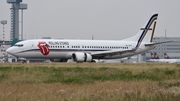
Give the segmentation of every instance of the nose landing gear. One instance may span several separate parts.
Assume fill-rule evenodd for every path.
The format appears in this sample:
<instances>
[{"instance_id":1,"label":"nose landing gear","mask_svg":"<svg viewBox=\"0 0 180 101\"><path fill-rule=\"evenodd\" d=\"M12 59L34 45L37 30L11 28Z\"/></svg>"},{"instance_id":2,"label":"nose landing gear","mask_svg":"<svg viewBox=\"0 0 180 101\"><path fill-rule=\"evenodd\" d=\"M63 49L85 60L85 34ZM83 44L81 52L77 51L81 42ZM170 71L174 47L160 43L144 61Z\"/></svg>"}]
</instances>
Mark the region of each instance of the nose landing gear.
<instances>
[{"instance_id":1,"label":"nose landing gear","mask_svg":"<svg viewBox=\"0 0 180 101\"><path fill-rule=\"evenodd\" d=\"M17 58L17 62L20 63L27 63L26 59L24 58L15 57Z\"/></svg>"}]
</instances>

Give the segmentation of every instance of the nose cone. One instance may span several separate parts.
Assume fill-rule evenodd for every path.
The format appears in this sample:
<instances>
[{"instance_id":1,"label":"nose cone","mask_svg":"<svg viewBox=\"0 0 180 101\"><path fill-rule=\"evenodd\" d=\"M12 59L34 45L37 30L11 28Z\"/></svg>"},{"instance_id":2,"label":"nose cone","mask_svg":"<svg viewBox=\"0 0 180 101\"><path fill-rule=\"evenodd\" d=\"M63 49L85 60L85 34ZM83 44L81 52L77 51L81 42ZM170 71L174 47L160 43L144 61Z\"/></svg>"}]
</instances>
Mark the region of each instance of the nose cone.
<instances>
[{"instance_id":1,"label":"nose cone","mask_svg":"<svg viewBox=\"0 0 180 101\"><path fill-rule=\"evenodd\" d=\"M15 52L13 48L14 47L11 47L6 50L7 53L12 55L15 56Z\"/></svg>"}]
</instances>

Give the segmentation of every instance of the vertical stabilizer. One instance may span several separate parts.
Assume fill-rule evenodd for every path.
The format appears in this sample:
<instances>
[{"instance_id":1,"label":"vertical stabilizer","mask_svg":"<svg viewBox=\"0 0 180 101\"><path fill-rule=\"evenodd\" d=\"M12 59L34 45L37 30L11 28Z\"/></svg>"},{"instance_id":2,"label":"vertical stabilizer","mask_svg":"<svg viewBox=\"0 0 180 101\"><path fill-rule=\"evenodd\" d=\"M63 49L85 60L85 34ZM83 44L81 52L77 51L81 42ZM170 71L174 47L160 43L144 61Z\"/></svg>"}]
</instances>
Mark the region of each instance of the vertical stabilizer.
<instances>
[{"instance_id":1,"label":"vertical stabilizer","mask_svg":"<svg viewBox=\"0 0 180 101\"><path fill-rule=\"evenodd\" d=\"M155 58L154 53L151 53L151 59L154 59Z\"/></svg>"},{"instance_id":2,"label":"vertical stabilizer","mask_svg":"<svg viewBox=\"0 0 180 101\"><path fill-rule=\"evenodd\" d=\"M164 59L170 59L170 58L167 53L164 53Z\"/></svg>"},{"instance_id":3,"label":"vertical stabilizer","mask_svg":"<svg viewBox=\"0 0 180 101\"><path fill-rule=\"evenodd\" d=\"M154 34L156 26L156 23L158 15L159 14L156 13L152 14L145 24L144 25L144 26L140 28L140 31L134 36L126 39L124 40L131 41L137 41L137 48L141 43L142 42L152 42L152 41Z\"/></svg>"},{"instance_id":4,"label":"vertical stabilizer","mask_svg":"<svg viewBox=\"0 0 180 101\"><path fill-rule=\"evenodd\" d=\"M154 53L154 59L159 59L159 57L157 53Z\"/></svg>"}]
</instances>

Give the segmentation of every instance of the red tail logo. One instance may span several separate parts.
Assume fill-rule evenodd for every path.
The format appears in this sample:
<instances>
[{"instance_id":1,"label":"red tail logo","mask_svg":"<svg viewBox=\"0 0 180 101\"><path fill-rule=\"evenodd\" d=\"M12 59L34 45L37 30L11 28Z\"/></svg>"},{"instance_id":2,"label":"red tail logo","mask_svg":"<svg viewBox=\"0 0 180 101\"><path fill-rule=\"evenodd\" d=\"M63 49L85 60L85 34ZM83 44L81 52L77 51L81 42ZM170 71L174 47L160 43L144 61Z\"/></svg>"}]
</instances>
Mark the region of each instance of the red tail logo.
<instances>
[{"instance_id":1,"label":"red tail logo","mask_svg":"<svg viewBox=\"0 0 180 101\"><path fill-rule=\"evenodd\" d=\"M49 49L49 45L45 42L39 42L37 46L39 47L40 51L43 55L48 55L50 51Z\"/></svg>"}]
</instances>

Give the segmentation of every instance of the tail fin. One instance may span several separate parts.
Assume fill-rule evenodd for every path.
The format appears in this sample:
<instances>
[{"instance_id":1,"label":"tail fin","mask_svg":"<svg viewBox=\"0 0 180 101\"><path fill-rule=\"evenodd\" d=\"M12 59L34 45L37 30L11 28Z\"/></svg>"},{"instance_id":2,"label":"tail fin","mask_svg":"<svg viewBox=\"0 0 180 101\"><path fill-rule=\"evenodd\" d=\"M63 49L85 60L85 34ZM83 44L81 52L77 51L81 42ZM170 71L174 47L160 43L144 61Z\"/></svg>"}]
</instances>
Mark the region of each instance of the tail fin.
<instances>
[{"instance_id":1,"label":"tail fin","mask_svg":"<svg viewBox=\"0 0 180 101\"><path fill-rule=\"evenodd\" d=\"M159 59L159 57L157 53L154 53L154 55L155 59Z\"/></svg>"},{"instance_id":2,"label":"tail fin","mask_svg":"<svg viewBox=\"0 0 180 101\"><path fill-rule=\"evenodd\" d=\"M151 53L151 59L155 59L154 53Z\"/></svg>"},{"instance_id":3,"label":"tail fin","mask_svg":"<svg viewBox=\"0 0 180 101\"><path fill-rule=\"evenodd\" d=\"M164 55L164 59L170 59L170 58L165 52Z\"/></svg>"},{"instance_id":4,"label":"tail fin","mask_svg":"<svg viewBox=\"0 0 180 101\"><path fill-rule=\"evenodd\" d=\"M148 20L142 28L140 28L140 31L134 36L126 39L124 40L131 41L137 41L137 46L135 47L138 47L141 43L142 42L152 42L153 37L156 25L156 23L158 15L157 13L153 14L152 14Z\"/></svg>"}]
</instances>

